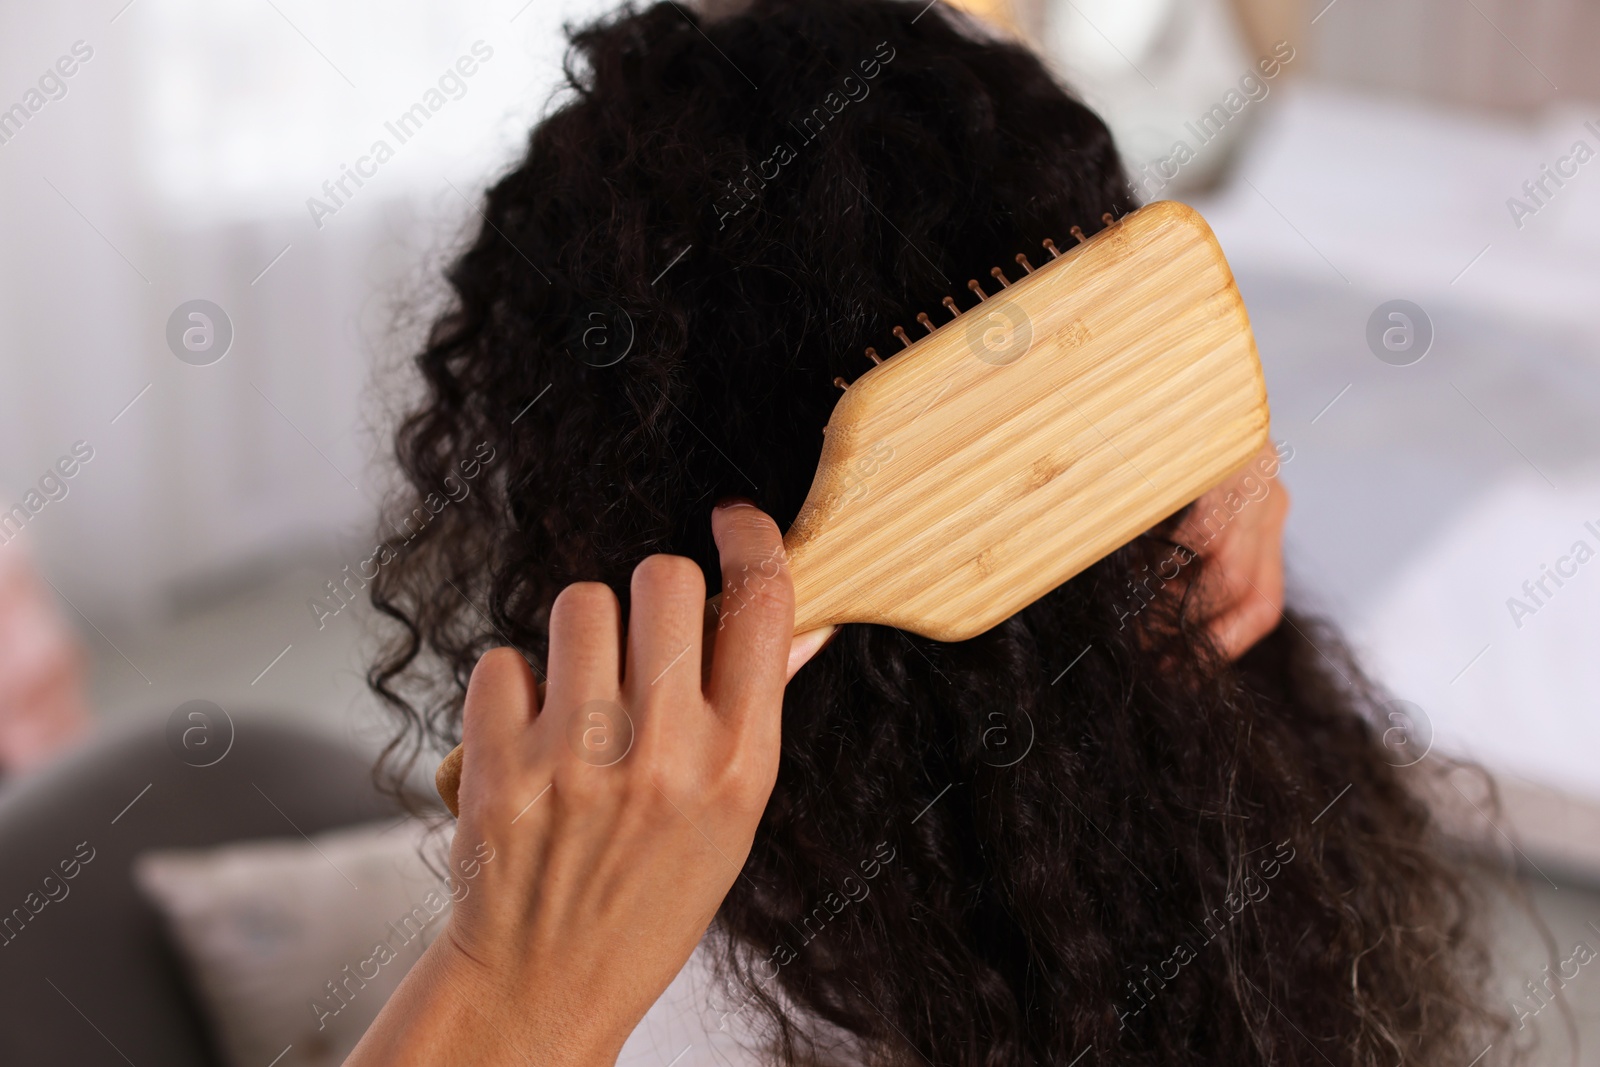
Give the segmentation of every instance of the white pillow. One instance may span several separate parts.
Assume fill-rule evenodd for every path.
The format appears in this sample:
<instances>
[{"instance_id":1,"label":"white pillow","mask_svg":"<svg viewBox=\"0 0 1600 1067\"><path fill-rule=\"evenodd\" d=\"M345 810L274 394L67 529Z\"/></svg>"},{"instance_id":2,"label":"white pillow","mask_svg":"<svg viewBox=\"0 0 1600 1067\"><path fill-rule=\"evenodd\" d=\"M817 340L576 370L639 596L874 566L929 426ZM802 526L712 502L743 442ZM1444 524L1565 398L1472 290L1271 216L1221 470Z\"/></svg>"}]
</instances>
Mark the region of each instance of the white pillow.
<instances>
[{"instance_id":1,"label":"white pillow","mask_svg":"<svg viewBox=\"0 0 1600 1067\"><path fill-rule=\"evenodd\" d=\"M456 873L449 883L431 872L420 854L424 842L437 870L444 871L448 837L430 837L421 823L402 822L343 829L307 839L256 841L205 849L151 851L135 859L134 879L162 914L191 974L229 1067L337 1067L347 1057L405 973L445 925L452 887L458 899L471 892L478 865ZM771 1062L746 992L729 989L718 979L704 942L630 1036L618 1059L620 1067L764 1067ZM868 1062L851 1037L819 1020L808 1020L822 1062L845 1067ZM483 864L493 862L493 852L479 852Z\"/></svg>"},{"instance_id":2,"label":"white pillow","mask_svg":"<svg viewBox=\"0 0 1600 1067\"><path fill-rule=\"evenodd\" d=\"M429 838L424 824L408 821L337 830L308 839L256 841L198 850L168 850L145 853L134 861L134 880L164 916L175 945L188 966L226 1061L234 1067L335 1067L345 1059L406 972L449 919L450 890L443 877L430 871L419 850L426 840L436 869L444 872L448 837ZM470 881L455 880L457 897L471 891Z\"/></svg>"}]
</instances>

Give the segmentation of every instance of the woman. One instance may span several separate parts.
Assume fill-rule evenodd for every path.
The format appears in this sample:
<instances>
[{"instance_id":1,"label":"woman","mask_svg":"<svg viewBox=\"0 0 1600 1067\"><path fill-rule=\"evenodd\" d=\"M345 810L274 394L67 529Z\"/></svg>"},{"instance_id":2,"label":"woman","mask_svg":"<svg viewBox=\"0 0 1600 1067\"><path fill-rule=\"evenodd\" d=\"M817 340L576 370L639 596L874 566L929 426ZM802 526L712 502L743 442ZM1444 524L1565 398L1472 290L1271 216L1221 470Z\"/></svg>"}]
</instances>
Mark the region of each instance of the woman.
<instances>
[{"instance_id":1,"label":"woman","mask_svg":"<svg viewBox=\"0 0 1600 1067\"><path fill-rule=\"evenodd\" d=\"M1210 499L1136 540L981 637L950 645L871 625L795 637L787 571L749 583L806 496L839 376L854 378L894 325L1019 251L1135 206L1107 129L1021 49L985 38L943 6L875 0L763 0L711 18L665 3L575 33L570 98L534 129L525 158L488 192L483 229L448 274L456 296L418 360L427 396L400 432L398 458L429 520L376 580L375 601L404 631L372 679L406 721L391 755L403 768L422 748L466 744L456 859L494 848L448 927L370 1031L351 1063L607 1063L687 959L713 957L733 986L728 1014L765 1023L753 1062L1467 1064L1497 1037L1500 1020L1481 1005L1486 956L1471 927L1471 884L1410 787L1435 763L1398 770L1367 723L1373 698L1331 637L1281 610L1283 492L1272 454L1217 491L1230 521L1207 527ZM705 575L742 590L745 607L702 634ZM631 728L623 758L595 758L591 740Z\"/></svg>"}]
</instances>

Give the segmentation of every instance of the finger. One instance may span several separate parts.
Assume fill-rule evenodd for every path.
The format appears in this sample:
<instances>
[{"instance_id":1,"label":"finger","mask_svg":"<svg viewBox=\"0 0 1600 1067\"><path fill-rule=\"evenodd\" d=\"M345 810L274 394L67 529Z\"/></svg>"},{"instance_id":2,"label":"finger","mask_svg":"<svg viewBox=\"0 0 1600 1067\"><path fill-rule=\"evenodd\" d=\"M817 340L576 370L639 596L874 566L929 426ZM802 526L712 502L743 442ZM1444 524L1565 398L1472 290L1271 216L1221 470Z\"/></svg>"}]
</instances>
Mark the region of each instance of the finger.
<instances>
[{"instance_id":1,"label":"finger","mask_svg":"<svg viewBox=\"0 0 1600 1067\"><path fill-rule=\"evenodd\" d=\"M791 681L800 669L832 641L839 631L837 625L830 624L793 637L789 652L786 671L786 681ZM705 617L702 633L702 686L709 689L711 665L715 655L715 641L719 620L721 596L717 595L705 603Z\"/></svg>"},{"instance_id":2,"label":"finger","mask_svg":"<svg viewBox=\"0 0 1600 1067\"><path fill-rule=\"evenodd\" d=\"M837 632L837 627L832 624L794 636L790 647L786 670L785 681L792 680L796 673L825 646L830 642Z\"/></svg>"},{"instance_id":3,"label":"finger","mask_svg":"<svg viewBox=\"0 0 1600 1067\"><path fill-rule=\"evenodd\" d=\"M1239 659L1263 638L1276 629L1282 617L1281 606L1273 603L1264 597L1251 593L1247 598L1234 605L1224 614L1209 624L1214 642L1225 658L1231 661Z\"/></svg>"},{"instance_id":4,"label":"finger","mask_svg":"<svg viewBox=\"0 0 1600 1067\"><path fill-rule=\"evenodd\" d=\"M1284 605L1284 585L1281 561L1260 560L1253 578L1241 572L1236 575L1218 575L1226 591L1219 599L1215 614L1209 625L1213 639L1229 660L1237 659L1279 625Z\"/></svg>"},{"instance_id":5,"label":"finger","mask_svg":"<svg viewBox=\"0 0 1600 1067\"><path fill-rule=\"evenodd\" d=\"M1218 536L1226 532L1227 526L1225 520L1220 527L1214 525L1219 518L1224 520L1227 516L1226 508L1222 504L1223 495L1217 490L1211 490L1194 501L1187 514L1170 537L1172 541L1192 550L1197 554L1204 554Z\"/></svg>"},{"instance_id":6,"label":"finger","mask_svg":"<svg viewBox=\"0 0 1600 1067\"><path fill-rule=\"evenodd\" d=\"M709 692L710 688L711 667L715 657L716 639L720 623L721 597L720 593L706 601L703 608L701 654L701 686L704 691Z\"/></svg>"},{"instance_id":7,"label":"finger","mask_svg":"<svg viewBox=\"0 0 1600 1067\"><path fill-rule=\"evenodd\" d=\"M455 785L480 778L499 779L514 772L516 755L521 751L525 731L539 712L539 693L531 668L517 650L504 647L490 650L481 657L472 673L464 703L462 756Z\"/></svg>"},{"instance_id":8,"label":"finger","mask_svg":"<svg viewBox=\"0 0 1600 1067\"><path fill-rule=\"evenodd\" d=\"M1286 485L1279 481L1269 482L1271 489L1268 502L1268 524L1273 536L1281 541L1284 526L1291 504L1291 495Z\"/></svg>"},{"instance_id":9,"label":"finger","mask_svg":"<svg viewBox=\"0 0 1600 1067\"><path fill-rule=\"evenodd\" d=\"M785 683L788 655L794 634L794 596L781 536L773 519L752 505L739 502L713 510L712 525L721 560L723 585L718 632L708 694L715 706L724 711L737 711L762 698L779 696Z\"/></svg>"},{"instance_id":10,"label":"finger","mask_svg":"<svg viewBox=\"0 0 1600 1067\"><path fill-rule=\"evenodd\" d=\"M617 694L620 680L621 613L616 596L606 584L580 581L568 586L558 595L551 609L546 707L569 711L590 700L613 700Z\"/></svg>"},{"instance_id":11,"label":"finger","mask_svg":"<svg viewBox=\"0 0 1600 1067\"><path fill-rule=\"evenodd\" d=\"M681 556L658 554L645 559L633 570L624 683L629 708L642 709L653 699L664 693L699 695L705 592L705 582L698 563Z\"/></svg>"}]
</instances>

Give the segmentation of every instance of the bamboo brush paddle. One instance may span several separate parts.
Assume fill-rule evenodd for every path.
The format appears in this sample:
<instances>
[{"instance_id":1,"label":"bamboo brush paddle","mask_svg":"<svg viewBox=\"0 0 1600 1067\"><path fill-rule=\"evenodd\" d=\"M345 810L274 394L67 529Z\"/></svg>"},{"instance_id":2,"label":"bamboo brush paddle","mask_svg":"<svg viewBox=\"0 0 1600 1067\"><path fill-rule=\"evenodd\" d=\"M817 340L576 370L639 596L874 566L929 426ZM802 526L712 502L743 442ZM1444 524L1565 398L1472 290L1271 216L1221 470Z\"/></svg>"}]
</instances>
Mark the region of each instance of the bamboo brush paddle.
<instances>
[{"instance_id":1,"label":"bamboo brush paddle","mask_svg":"<svg viewBox=\"0 0 1600 1067\"><path fill-rule=\"evenodd\" d=\"M1199 213L1176 202L1157 202L1117 220L1105 215L1106 228L1063 253L1044 240L1052 259L1036 269L1018 254L1022 278L1012 281L996 266L997 294L969 281L978 305L963 311L947 296L945 322L917 314L923 335L913 342L899 325L893 331L907 348L886 361L866 350L877 365L849 386L831 414L813 487L784 539L796 596L795 633L846 622L885 624L941 641L961 641L986 631L1197 498L1247 461L1265 441L1269 419L1264 380L1245 309L1219 245ZM462 751L459 745L442 763L435 781L454 814Z\"/></svg>"}]
</instances>

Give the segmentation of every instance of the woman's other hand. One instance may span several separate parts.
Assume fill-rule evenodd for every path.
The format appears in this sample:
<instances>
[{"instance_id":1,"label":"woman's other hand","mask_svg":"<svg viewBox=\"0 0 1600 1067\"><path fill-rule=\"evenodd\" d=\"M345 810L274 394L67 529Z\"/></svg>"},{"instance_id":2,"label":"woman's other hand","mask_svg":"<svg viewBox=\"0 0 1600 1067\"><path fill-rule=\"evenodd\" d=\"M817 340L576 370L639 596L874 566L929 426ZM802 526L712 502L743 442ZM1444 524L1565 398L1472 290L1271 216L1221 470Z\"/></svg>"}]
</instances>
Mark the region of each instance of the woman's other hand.
<instances>
[{"instance_id":1,"label":"woman's other hand","mask_svg":"<svg viewBox=\"0 0 1600 1067\"><path fill-rule=\"evenodd\" d=\"M1245 466L1197 500L1172 537L1206 561L1198 595L1201 610L1219 650L1230 660L1236 659L1279 625L1284 605L1283 528L1289 505L1289 492L1277 478L1281 458L1270 441Z\"/></svg>"},{"instance_id":2,"label":"woman's other hand","mask_svg":"<svg viewBox=\"0 0 1600 1067\"><path fill-rule=\"evenodd\" d=\"M548 681L542 698L529 665L511 649L492 650L476 665L465 700L460 818L452 851L452 873L461 892L448 926L387 1005L348 1063L612 1064L628 1035L688 959L744 863L778 770L782 694L789 675L823 641L810 635L793 639L794 599L781 537L771 518L753 506L737 503L715 510L712 521L723 568L725 605L736 595L738 611L726 611L712 650L704 626L704 582L697 564L682 557L653 555L634 570L626 630L616 596L602 583L578 583L562 591L551 611Z\"/></svg>"}]
</instances>

